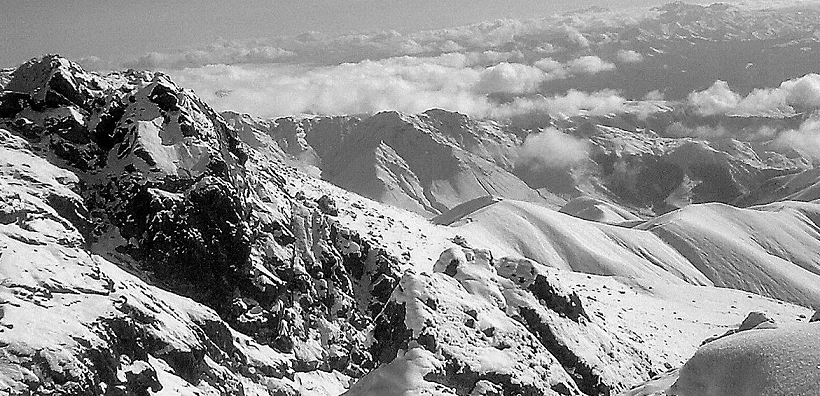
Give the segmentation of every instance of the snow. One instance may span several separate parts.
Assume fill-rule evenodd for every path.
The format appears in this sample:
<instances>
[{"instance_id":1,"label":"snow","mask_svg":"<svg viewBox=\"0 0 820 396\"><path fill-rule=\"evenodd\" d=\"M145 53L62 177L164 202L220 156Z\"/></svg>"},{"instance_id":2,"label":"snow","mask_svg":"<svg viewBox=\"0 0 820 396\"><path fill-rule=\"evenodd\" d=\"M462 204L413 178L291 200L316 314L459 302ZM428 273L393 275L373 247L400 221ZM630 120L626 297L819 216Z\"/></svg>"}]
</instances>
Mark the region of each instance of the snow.
<instances>
[{"instance_id":1,"label":"snow","mask_svg":"<svg viewBox=\"0 0 820 396\"><path fill-rule=\"evenodd\" d=\"M711 342L700 348L695 355L680 369L680 377L668 392L669 395L686 396L748 396L817 395L817 385L820 381L820 351L817 347L817 341L820 336L820 323L793 325L777 329L749 330Z\"/></svg>"},{"instance_id":2,"label":"snow","mask_svg":"<svg viewBox=\"0 0 820 396\"><path fill-rule=\"evenodd\" d=\"M353 396L428 396L451 395L455 394L439 389L440 385L425 380L423 376L442 367L443 363L430 352L420 348L413 348L386 365L367 375L350 388L344 395Z\"/></svg>"},{"instance_id":3,"label":"snow","mask_svg":"<svg viewBox=\"0 0 820 396\"><path fill-rule=\"evenodd\" d=\"M316 370L318 371L298 373L294 375L299 394L305 396L313 396L338 395L342 394L348 389L351 378L345 375L335 371L330 373Z\"/></svg>"}]
</instances>

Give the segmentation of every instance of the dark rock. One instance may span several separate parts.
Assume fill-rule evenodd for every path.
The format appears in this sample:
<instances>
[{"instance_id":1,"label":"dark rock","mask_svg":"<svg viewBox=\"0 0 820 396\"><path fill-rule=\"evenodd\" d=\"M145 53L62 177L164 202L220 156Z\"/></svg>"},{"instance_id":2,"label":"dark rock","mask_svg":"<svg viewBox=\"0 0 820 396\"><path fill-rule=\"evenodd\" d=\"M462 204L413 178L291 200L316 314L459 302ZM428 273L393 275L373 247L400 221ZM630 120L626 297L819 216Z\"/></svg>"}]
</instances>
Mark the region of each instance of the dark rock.
<instances>
[{"instance_id":1,"label":"dark rock","mask_svg":"<svg viewBox=\"0 0 820 396\"><path fill-rule=\"evenodd\" d=\"M338 216L339 212L336 205L335 201L331 197L327 195L322 195L317 202L320 210L323 213L330 216Z\"/></svg>"},{"instance_id":2,"label":"dark rock","mask_svg":"<svg viewBox=\"0 0 820 396\"><path fill-rule=\"evenodd\" d=\"M576 384L581 391L589 395L610 395L613 390L611 386L605 383L592 366L582 360L569 348L564 343L555 333L551 328L549 324L543 322L535 311L529 308L524 307L520 307L519 310L526 326L561 364L574 379Z\"/></svg>"},{"instance_id":3,"label":"dark rock","mask_svg":"<svg viewBox=\"0 0 820 396\"><path fill-rule=\"evenodd\" d=\"M567 317L577 322L583 317L589 320L589 317L583 308L580 298L576 292L565 293L560 291L551 285L545 276L540 274L536 276L535 281L529 288L535 297L543 301L544 305L563 316Z\"/></svg>"},{"instance_id":4,"label":"dark rock","mask_svg":"<svg viewBox=\"0 0 820 396\"><path fill-rule=\"evenodd\" d=\"M168 112L179 110L178 103L178 99L173 89L163 84L157 84L148 96L149 100L157 104L161 110Z\"/></svg>"}]
</instances>

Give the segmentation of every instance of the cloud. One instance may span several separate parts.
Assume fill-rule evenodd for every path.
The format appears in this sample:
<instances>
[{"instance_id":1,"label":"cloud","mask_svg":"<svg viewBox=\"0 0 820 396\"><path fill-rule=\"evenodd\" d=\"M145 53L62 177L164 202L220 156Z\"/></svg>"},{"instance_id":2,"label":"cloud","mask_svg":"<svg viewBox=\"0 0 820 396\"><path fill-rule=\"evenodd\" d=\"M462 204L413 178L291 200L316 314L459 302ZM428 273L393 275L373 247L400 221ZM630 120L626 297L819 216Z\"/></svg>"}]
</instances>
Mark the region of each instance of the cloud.
<instances>
[{"instance_id":1,"label":"cloud","mask_svg":"<svg viewBox=\"0 0 820 396\"><path fill-rule=\"evenodd\" d=\"M506 119L532 113L544 114L556 117L570 117L583 114L599 115L628 111L627 101L613 90L589 93L571 90L564 94L550 97L534 94L540 83L555 76L533 66L504 62L490 67L474 66L498 54L447 54L430 58L403 57L319 67L288 65L214 65L168 71L180 85L194 89L198 95L219 110L231 110L250 113L262 117L273 117L296 114L359 114L390 110L417 113L433 108L441 108L481 118ZM490 97L495 93L515 95L504 102L498 102Z\"/></svg>"},{"instance_id":2,"label":"cloud","mask_svg":"<svg viewBox=\"0 0 820 396\"><path fill-rule=\"evenodd\" d=\"M789 130L782 132L773 140L773 144L776 149L792 149L809 158L816 160L820 160L820 116L816 114L805 121L804 121L798 129Z\"/></svg>"},{"instance_id":3,"label":"cloud","mask_svg":"<svg viewBox=\"0 0 820 396\"><path fill-rule=\"evenodd\" d=\"M741 96L733 92L725 81L718 80L706 90L689 94L687 99L690 106L694 107L698 114L705 116L720 114L724 114L736 108L740 102Z\"/></svg>"},{"instance_id":4,"label":"cloud","mask_svg":"<svg viewBox=\"0 0 820 396\"><path fill-rule=\"evenodd\" d=\"M496 51L500 53L510 48L519 48L530 57L588 48L602 37L593 31L606 27L614 28L634 25L658 13L651 11L640 12L612 11L563 15L552 15L540 19L524 20L505 19L452 28L405 33L394 31L373 31L334 36L316 32L308 32L299 35L238 40L221 39L207 45L168 52L151 52L125 63L124 66L141 69L177 69L219 64L257 64L266 63L311 64L319 66L329 66L341 63L355 63L367 60L379 60L404 56L436 56L448 53L455 53Z\"/></svg>"},{"instance_id":5,"label":"cloud","mask_svg":"<svg viewBox=\"0 0 820 396\"><path fill-rule=\"evenodd\" d=\"M599 12L556 16L535 20L499 20L455 28L409 33L392 31L368 32L338 36L309 32L297 36L242 40L223 40L204 46L171 53L149 53L129 63L129 67L141 69L158 69L171 75L180 85L193 88L201 97L218 110L233 110L268 117L296 114L356 114L392 110L415 113L438 107L483 118L510 118L533 112L567 118L579 114L605 114L626 110L625 100L616 93L607 91L588 93L573 91L550 97L538 95L545 82L580 75L599 73L616 69L614 63L589 55L574 59L569 48L585 48L604 38L592 31L603 26L625 26L642 20L642 15ZM563 61L543 57L549 54Z\"/></svg>"},{"instance_id":6,"label":"cloud","mask_svg":"<svg viewBox=\"0 0 820 396\"><path fill-rule=\"evenodd\" d=\"M546 170L565 168L581 163L589 157L589 142L564 133L554 128L548 128L527 136L524 142L517 150L516 168L525 169L531 172L539 173Z\"/></svg>"},{"instance_id":7,"label":"cloud","mask_svg":"<svg viewBox=\"0 0 820 396\"><path fill-rule=\"evenodd\" d=\"M565 37L572 43L576 45L581 48L588 48L590 45L589 41L577 28L563 24L562 29L564 34L565 32Z\"/></svg>"},{"instance_id":8,"label":"cloud","mask_svg":"<svg viewBox=\"0 0 820 396\"><path fill-rule=\"evenodd\" d=\"M786 92L786 103L792 106L810 109L816 109L820 108L820 75L811 73L797 79L790 80L782 83L779 89Z\"/></svg>"},{"instance_id":9,"label":"cloud","mask_svg":"<svg viewBox=\"0 0 820 396\"><path fill-rule=\"evenodd\" d=\"M566 118L583 115L592 116L598 116L616 113L633 112L641 116L647 113L656 111L654 107L640 102L634 106L629 106L628 101L616 92L609 90L588 93L576 90L569 90L566 94L549 97L538 95L527 97L519 97L509 103L494 106L489 109L489 118L504 119L536 114L547 115L557 118Z\"/></svg>"},{"instance_id":10,"label":"cloud","mask_svg":"<svg viewBox=\"0 0 820 396\"><path fill-rule=\"evenodd\" d=\"M533 67L534 66L546 72L553 72L557 70L563 70L565 65L551 58L543 58L533 63Z\"/></svg>"},{"instance_id":11,"label":"cloud","mask_svg":"<svg viewBox=\"0 0 820 396\"><path fill-rule=\"evenodd\" d=\"M607 62L596 56L583 56L581 57L569 62L566 67L569 72L573 74L596 74L601 72L614 70L616 67L613 63Z\"/></svg>"},{"instance_id":12,"label":"cloud","mask_svg":"<svg viewBox=\"0 0 820 396\"><path fill-rule=\"evenodd\" d=\"M782 82L779 87L771 88L756 89L744 97L732 91L726 82L718 80L711 87L704 91L694 92L689 95L687 102L699 115L736 114L765 116L794 114L796 112L805 112L809 113L820 108L820 75L812 73Z\"/></svg>"},{"instance_id":13,"label":"cloud","mask_svg":"<svg viewBox=\"0 0 820 396\"><path fill-rule=\"evenodd\" d=\"M642 54L632 50L619 50L616 55L619 62L624 63L638 63L643 62L644 58Z\"/></svg>"},{"instance_id":14,"label":"cloud","mask_svg":"<svg viewBox=\"0 0 820 396\"><path fill-rule=\"evenodd\" d=\"M490 67L481 72L479 76L479 80L475 87L476 91L480 93L528 93L536 91L541 83L547 79L547 74L538 68L521 64L513 64L504 62L494 66Z\"/></svg>"},{"instance_id":15,"label":"cloud","mask_svg":"<svg viewBox=\"0 0 820 396\"><path fill-rule=\"evenodd\" d=\"M661 91L657 90L654 90L649 92L645 95L643 99L646 100L651 101L655 101L664 100L665 96Z\"/></svg>"},{"instance_id":16,"label":"cloud","mask_svg":"<svg viewBox=\"0 0 820 396\"><path fill-rule=\"evenodd\" d=\"M471 89L479 79L480 71L468 68L453 67L432 63L416 64L410 60L394 59L387 61L372 61L328 67L312 68L267 65L258 67L235 65L216 65L173 72L173 76L181 85L191 87L205 100L220 110L230 109L267 117L305 113L328 114L347 114L370 113L386 110L396 110L413 113L421 112L432 107L440 107L471 114L485 114L489 105L485 96L474 93ZM217 95L216 91L231 92L226 95Z\"/></svg>"},{"instance_id":17,"label":"cloud","mask_svg":"<svg viewBox=\"0 0 820 396\"><path fill-rule=\"evenodd\" d=\"M172 53L166 53L150 52L131 62L125 63L126 67L137 69L178 69L216 64L260 64L280 62L294 56L294 52L277 47L245 41L232 41L220 40L205 47Z\"/></svg>"}]
</instances>

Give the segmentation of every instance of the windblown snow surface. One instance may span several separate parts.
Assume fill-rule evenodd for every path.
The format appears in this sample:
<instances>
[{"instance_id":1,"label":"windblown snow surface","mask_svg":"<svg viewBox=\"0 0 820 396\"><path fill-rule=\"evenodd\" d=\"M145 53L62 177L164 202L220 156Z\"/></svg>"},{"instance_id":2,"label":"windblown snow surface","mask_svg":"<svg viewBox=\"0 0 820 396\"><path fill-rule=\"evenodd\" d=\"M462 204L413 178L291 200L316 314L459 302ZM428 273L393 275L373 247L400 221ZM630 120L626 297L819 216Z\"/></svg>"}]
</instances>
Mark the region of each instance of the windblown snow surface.
<instances>
[{"instance_id":1,"label":"windblown snow surface","mask_svg":"<svg viewBox=\"0 0 820 396\"><path fill-rule=\"evenodd\" d=\"M669 391L668 395L687 396L721 396L725 395L746 396L817 395L820 382L820 351L817 347L817 342L820 336L820 323L794 325L778 329L749 330L711 342L699 349L695 354L681 369L679 378Z\"/></svg>"}]
</instances>

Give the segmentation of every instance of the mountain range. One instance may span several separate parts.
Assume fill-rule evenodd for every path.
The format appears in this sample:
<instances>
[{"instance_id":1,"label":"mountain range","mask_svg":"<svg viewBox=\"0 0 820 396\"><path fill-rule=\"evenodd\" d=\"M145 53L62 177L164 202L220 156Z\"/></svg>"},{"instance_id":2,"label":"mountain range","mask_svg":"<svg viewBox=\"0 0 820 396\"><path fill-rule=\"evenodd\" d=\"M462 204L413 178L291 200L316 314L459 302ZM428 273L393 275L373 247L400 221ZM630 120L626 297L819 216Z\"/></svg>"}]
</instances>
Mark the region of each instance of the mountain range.
<instances>
[{"instance_id":1,"label":"mountain range","mask_svg":"<svg viewBox=\"0 0 820 396\"><path fill-rule=\"evenodd\" d=\"M813 120L815 108L794 106L789 114L702 113L688 99L627 102L624 111L564 116L541 114L505 119L478 118L439 108L416 114L391 111L354 115L297 115L270 119L232 111L220 112L163 72L127 70L101 74L54 54L0 72L0 389L11 395L218 395L668 395L731 394L735 374L752 384L741 394L812 394L801 367L816 358L812 342L820 299L820 179L811 151L782 143L782 133L798 131ZM673 4L656 10L662 17L619 34L644 43L663 36L670 47L694 38L708 43L780 40L788 29L782 13L739 14L732 7ZM802 27L814 23L810 6L792 22ZM789 48L811 46L798 28ZM781 351L757 359L755 344ZM796 69L773 77L777 83L795 77ZM733 365L749 367L741 373L712 368ZM653 46L659 54L682 53Z\"/></svg>"}]
</instances>

